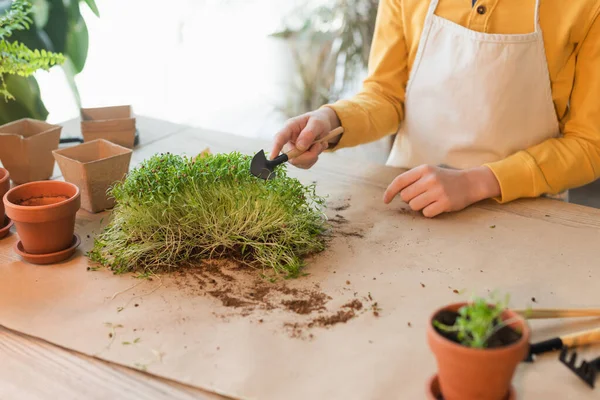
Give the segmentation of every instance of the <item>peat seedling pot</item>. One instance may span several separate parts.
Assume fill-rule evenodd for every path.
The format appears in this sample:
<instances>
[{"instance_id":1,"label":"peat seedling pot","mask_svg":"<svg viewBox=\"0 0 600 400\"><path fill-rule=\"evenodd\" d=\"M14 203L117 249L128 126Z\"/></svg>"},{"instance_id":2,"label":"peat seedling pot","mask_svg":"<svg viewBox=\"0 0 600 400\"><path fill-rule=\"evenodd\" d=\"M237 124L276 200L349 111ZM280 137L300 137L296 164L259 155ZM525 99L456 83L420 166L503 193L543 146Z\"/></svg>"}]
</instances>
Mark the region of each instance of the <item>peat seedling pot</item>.
<instances>
[{"instance_id":1,"label":"peat seedling pot","mask_svg":"<svg viewBox=\"0 0 600 400\"><path fill-rule=\"evenodd\" d=\"M8 191L3 199L7 214L15 224L20 240L15 247L15 251L28 261L35 263L59 262L71 256L80 242L74 232L76 214L80 207L80 192L77 186L67 182L57 181L39 181L20 185Z\"/></svg>"},{"instance_id":2,"label":"peat seedling pot","mask_svg":"<svg viewBox=\"0 0 600 400\"><path fill-rule=\"evenodd\" d=\"M81 208L92 213L100 212L114 207L115 201L107 193L110 186L124 178L128 171L131 158L132 150L102 139L98 139L83 144L59 150L53 152L65 180L76 185L81 190Z\"/></svg>"},{"instance_id":3,"label":"peat seedling pot","mask_svg":"<svg viewBox=\"0 0 600 400\"><path fill-rule=\"evenodd\" d=\"M438 321L447 325L452 325L459 309L468 303L456 303L438 310L433 314L428 323L427 332L428 343L436 359L439 373L429 381L426 388L429 399L460 400L509 400L517 398L511 384L515 369L526 356L528 351L530 331L525 321L517 314L509 310L503 312L500 317L508 323L502 330L503 339L509 343L488 348L472 348L461 344L443 335L434 326L433 322Z\"/></svg>"},{"instance_id":4,"label":"peat seedling pot","mask_svg":"<svg viewBox=\"0 0 600 400\"><path fill-rule=\"evenodd\" d=\"M131 106L126 105L124 106L117 106L93 108L82 108L80 113L81 115L81 130L84 142L92 141L98 139L104 139L130 149L134 147L135 136L136 132L136 121Z\"/></svg>"},{"instance_id":5,"label":"peat seedling pot","mask_svg":"<svg viewBox=\"0 0 600 400\"><path fill-rule=\"evenodd\" d=\"M5 209L4 205L2 201L0 201L0 239L4 238L8 234L10 229L13 224L11 220L5 215ZM0 168L0 199L10 190L10 174L6 169Z\"/></svg>"},{"instance_id":6,"label":"peat seedling pot","mask_svg":"<svg viewBox=\"0 0 600 400\"><path fill-rule=\"evenodd\" d=\"M0 126L0 159L4 167L9 171L12 181L17 185L29 182L49 179L52 175L54 166L53 150L58 148L62 127L31 119L22 119Z\"/></svg>"}]
</instances>

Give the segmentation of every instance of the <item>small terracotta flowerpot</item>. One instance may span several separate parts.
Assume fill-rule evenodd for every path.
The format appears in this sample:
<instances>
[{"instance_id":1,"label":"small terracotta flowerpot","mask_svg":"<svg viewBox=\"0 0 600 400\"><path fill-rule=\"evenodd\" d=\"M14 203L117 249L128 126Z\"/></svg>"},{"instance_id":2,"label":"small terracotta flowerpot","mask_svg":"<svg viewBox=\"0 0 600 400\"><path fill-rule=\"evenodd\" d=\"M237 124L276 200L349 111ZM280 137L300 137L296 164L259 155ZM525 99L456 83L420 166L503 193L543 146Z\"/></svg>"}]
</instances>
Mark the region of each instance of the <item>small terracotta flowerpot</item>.
<instances>
[{"instance_id":1,"label":"small terracotta flowerpot","mask_svg":"<svg viewBox=\"0 0 600 400\"><path fill-rule=\"evenodd\" d=\"M104 139L130 149L133 148L135 140L136 122L131 106L128 105L124 106L119 106L92 108L82 108L80 113L81 115L81 130L84 142L92 141L98 139Z\"/></svg>"},{"instance_id":2,"label":"small terracotta flowerpot","mask_svg":"<svg viewBox=\"0 0 600 400\"><path fill-rule=\"evenodd\" d=\"M0 168L0 199L10 190L10 175L8 171L4 168ZM3 226L5 212L5 208L3 202L0 202L0 228L4 227Z\"/></svg>"},{"instance_id":3,"label":"small terracotta flowerpot","mask_svg":"<svg viewBox=\"0 0 600 400\"><path fill-rule=\"evenodd\" d=\"M51 150L58 149L62 127L31 119L22 119L0 126L0 159L5 168L10 172L11 179L17 185L33 181L45 180L51 178L54 166L54 160Z\"/></svg>"},{"instance_id":4,"label":"small terracotta flowerpot","mask_svg":"<svg viewBox=\"0 0 600 400\"><path fill-rule=\"evenodd\" d=\"M438 369L439 388L445 400L507 400L511 395L511 383L514 372L520 362L524 360L528 352L529 346L530 330L525 321L514 312L507 310L501 315L504 321L510 320L509 326L521 333L521 337L515 342L506 346L488 349L476 349L467 347L448 339L437 332L433 325L433 321L441 311L452 311L457 312L465 303L456 303L438 310L431 316L427 330L428 343L436 358Z\"/></svg>"},{"instance_id":5,"label":"small terracotta flowerpot","mask_svg":"<svg viewBox=\"0 0 600 400\"><path fill-rule=\"evenodd\" d=\"M87 143L59 150L53 152L65 180L78 186L81 192L81 204L83 209L93 213L100 212L114 207L114 199L108 196L107 191L115 182L122 180L128 171L131 158L132 150L102 139L98 139Z\"/></svg>"},{"instance_id":6,"label":"small terracotta flowerpot","mask_svg":"<svg viewBox=\"0 0 600 400\"><path fill-rule=\"evenodd\" d=\"M37 181L17 186L6 193L3 199L7 214L13 221L25 252L31 254L49 254L58 252L70 247L73 243L76 212L80 209L80 192L77 186L67 182L57 181Z\"/></svg>"},{"instance_id":7,"label":"small terracotta flowerpot","mask_svg":"<svg viewBox=\"0 0 600 400\"><path fill-rule=\"evenodd\" d=\"M9 230L12 225L12 221L7 217L5 215L5 209L4 205L2 201L0 201L0 239L4 238L8 234ZM7 191L10 190L10 175L8 171L4 168L0 168L0 198L2 198Z\"/></svg>"}]
</instances>

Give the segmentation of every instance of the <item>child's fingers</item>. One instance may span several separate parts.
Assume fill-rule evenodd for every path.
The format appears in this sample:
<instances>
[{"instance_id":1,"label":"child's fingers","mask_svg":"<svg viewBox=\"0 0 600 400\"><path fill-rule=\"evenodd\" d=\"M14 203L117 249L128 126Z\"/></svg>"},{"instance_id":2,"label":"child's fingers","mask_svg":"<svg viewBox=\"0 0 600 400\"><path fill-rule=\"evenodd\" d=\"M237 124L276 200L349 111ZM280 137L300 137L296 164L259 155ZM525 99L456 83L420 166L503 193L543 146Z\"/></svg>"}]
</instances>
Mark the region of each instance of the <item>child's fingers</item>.
<instances>
[{"instance_id":1,"label":"child's fingers","mask_svg":"<svg viewBox=\"0 0 600 400\"><path fill-rule=\"evenodd\" d=\"M408 203L412 210L417 211L425 208L431 204L437 201L437 197L434 191L428 190L418 195L409 201Z\"/></svg>"},{"instance_id":2,"label":"child's fingers","mask_svg":"<svg viewBox=\"0 0 600 400\"><path fill-rule=\"evenodd\" d=\"M384 203L388 204L392 201L394 197L404 189L417 181L422 177L423 173L423 168L418 167L410 170L402 174L395 178L385 191L384 196Z\"/></svg>"},{"instance_id":3,"label":"child's fingers","mask_svg":"<svg viewBox=\"0 0 600 400\"><path fill-rule=\"evenodd\" d=\"M291 119L287 121L283 128L275 135L273 144L272 149L270 153L270 158L272 159L278 156L285 145L289 142L294 142L296 138L300 135L300 133L305 127L309 118L306 116L300 116Z\"/></svg>"},{"instance_id":4,"label":"child's fingers","mask_svg":"<svg viewBox=\"0 0 600 400\"><path fill-rule=\"evenodd\" d=\"M430 204L422 210L422 214L426 217L431 218L441 214L446 211L445 208L444 203L437 201Z\"/></svg>"},{"instance_id":5,"label":"child's fingers","mask_svg":"<svg viewBox=\"0 0 600 400\"><path fill-rule=\"evenodd\" d=\"M323 144L319 143L320 144L313 144L308 151L293 159L289 161L292 164L297 167L307 169L311 167L315 164L318 159L319 154L323 151Z\"/></svg>"},{"instance_id":6,"label":"child's fingers","mask_svg":"<svg viewBox=\"0 0 600 400\"><path fill-rule=\"evenodd\" d=\"M296 146L300 151L304 151L308 149L312 144L323 132L322 122L314 118L309 118L306 125L302 130L299 135L296 141Z\"/></svg>"}]
</instances>

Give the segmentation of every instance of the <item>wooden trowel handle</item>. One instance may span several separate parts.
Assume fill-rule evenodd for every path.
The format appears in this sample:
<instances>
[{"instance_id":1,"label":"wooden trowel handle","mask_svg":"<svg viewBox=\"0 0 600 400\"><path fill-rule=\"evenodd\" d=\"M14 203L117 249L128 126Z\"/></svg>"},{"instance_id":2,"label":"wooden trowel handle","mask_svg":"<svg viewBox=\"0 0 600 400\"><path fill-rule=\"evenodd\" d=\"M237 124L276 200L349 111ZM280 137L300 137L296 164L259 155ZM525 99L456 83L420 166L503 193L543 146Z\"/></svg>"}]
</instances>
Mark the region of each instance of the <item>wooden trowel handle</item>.
<instances>
[{"instance_id":1,"label":"wooden trowel handle","mask_svg":"<svg viewBox=\"0 0 600 400\"><path fill-rule=\"evenodd\" d=\"M344 131L343 127L339 127L331 131L324 137L312 143L311 146L315 144L326 142L335 137L342 134ZM285 153L288 157L288 159L292 159L297 157L304 153L306 151L302 151L298 150L295 146L293 148Z\"/></svg>"},{"instance_id":2,"label":"wooden trowel handle","mask_svg":"<svg viewBox=\"0 0 600 400\"><path fill-rule=\"evenodd\" d=\"M518 314L527 319L535 319L558 318L588 317L600 317L600 308L596 309L541 309L519 310L513 310Z\"/></svg>"},{"instance_id":3,"label":"wooden trowel handle","mask_svg":"<svg viewBox=\"0 0 600 400\"><path fill-rule=\"evenodd\" d=\"M600 343L600 328L595 328L597 329L593 329L581 332L571 334L560 337L564 346L571 347Z\"/></svg>"}]
</instances>

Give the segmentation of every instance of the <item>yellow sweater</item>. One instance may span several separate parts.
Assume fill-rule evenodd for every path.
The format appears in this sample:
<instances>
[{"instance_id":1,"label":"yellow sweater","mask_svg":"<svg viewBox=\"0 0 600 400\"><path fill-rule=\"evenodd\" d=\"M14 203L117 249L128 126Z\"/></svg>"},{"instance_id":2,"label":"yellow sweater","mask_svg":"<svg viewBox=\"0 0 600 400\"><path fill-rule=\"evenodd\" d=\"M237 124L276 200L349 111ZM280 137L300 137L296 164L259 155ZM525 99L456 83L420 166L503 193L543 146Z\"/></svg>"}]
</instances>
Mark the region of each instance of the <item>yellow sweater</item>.
<instances>
[{"instance_id":1,"label":"yellow sweater","mask_svg":"<svg viewBox=\"0 0 600 400\"><path fill-rule=\"evenodd\" d=\"M553 99L562 135L516 153L502 160L488 164L498 179L502 193L500 201L506 202L523 197L536 197L546 193L554 194L586 184L600 177L600 0L541 0L540 18L551 81ZM375 32L369 63L369 74L360 93L351 98L328 105L337 113L345 132L334 150L366 143L396 133L404 114L405 89L418 45L430 0L380 0ZM490 33L511 34L529 33L534 30L535 0L478 0L473 8L470 0L440 0L436 14L473 30ZM487 11L482 15L477 12L478 6L485 6Z\"/></svg>"}]
</instances>

